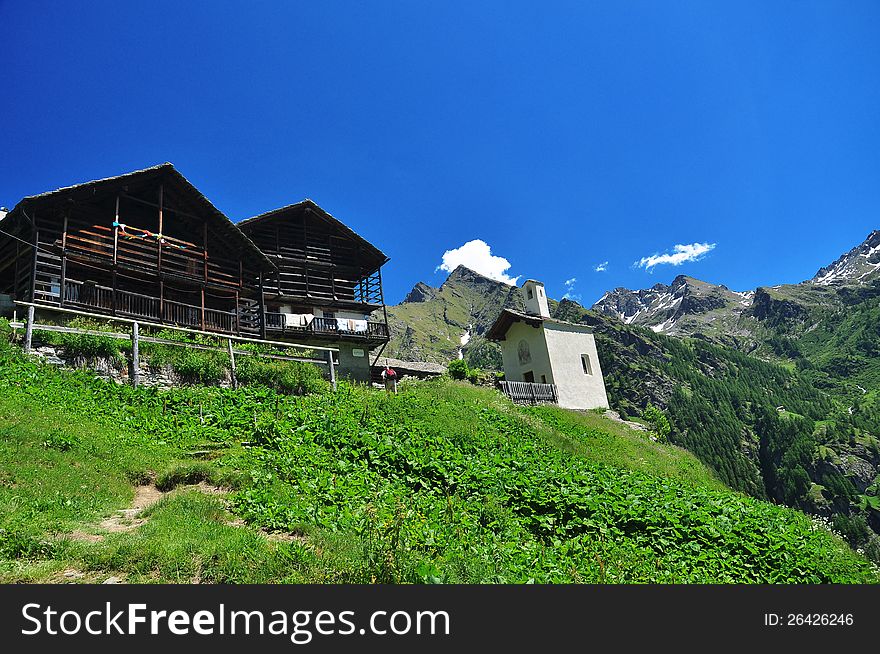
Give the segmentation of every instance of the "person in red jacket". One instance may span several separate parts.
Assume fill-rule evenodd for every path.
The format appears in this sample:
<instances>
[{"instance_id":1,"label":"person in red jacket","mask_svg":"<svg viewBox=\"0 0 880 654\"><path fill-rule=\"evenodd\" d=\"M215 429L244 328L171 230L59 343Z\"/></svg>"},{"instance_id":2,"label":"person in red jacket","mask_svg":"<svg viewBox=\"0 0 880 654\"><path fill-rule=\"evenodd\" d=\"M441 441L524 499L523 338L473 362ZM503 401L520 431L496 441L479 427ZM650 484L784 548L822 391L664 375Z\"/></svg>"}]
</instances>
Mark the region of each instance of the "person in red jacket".
<instances>
[{"instance_id":1,"label":"person in red jacket","mask_svg":"<svg viewBox=\"0 0 880 654\"><path fill-rule=\"evenodd\" d=\"M386 365L386 366L382 371L381 375L385 385L386 392L391 393L397 393L397 373L391 367Z\"/></svg>"}]
</instances>

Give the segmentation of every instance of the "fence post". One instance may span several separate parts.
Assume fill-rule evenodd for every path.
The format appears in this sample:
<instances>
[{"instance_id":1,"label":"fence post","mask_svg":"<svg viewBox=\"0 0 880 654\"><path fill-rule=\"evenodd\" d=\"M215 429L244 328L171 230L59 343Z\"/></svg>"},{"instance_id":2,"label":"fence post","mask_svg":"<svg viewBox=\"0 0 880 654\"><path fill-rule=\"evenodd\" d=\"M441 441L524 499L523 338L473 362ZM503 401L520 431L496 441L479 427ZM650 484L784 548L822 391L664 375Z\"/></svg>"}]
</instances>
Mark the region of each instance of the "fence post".
<instances>
[{"instance_id":1,"label":"fence post","mask_svg":"<svg viewBox=\"0 0 880 654\"><path fill-rule=\"evenodd\" d=\"M137 388L139 384L139 378L140 374L139 367L139 326L137 322L133 322L131 335L132 345L132 371L131 382L133 387Z\"/></svg>"},{"instance_id":2,"label":"fence post","mask_svg":"<svg viewBox=\"0 0 880 654\"><path fill-rule=\"evenodd\" d=\"M28 306L28 307L24 349L25 353L29 353L31 351L33 330L34 317L35 309L33 305Z\"/></svg>"},{"instance_id":3,"label":"fence post","mask_svg":"<svg viewBox=\"0 0 880 654\"><path fill-rule=\"evenodd\" d=\"M334 392L337 389L336 376L333 357L333 350L327 350L327 356L329 368L331 385Z\"/></svg>"},{"instance_id":4,"label":"fence post","mask_svg":"<svg viewBox=\"0 0 880 654\"><path fill-rule=\"evenodd\" d=\"M227 339L228 354L230 359L231 382L233 389L237 389L238 385L236 371L236 365L235 358L232 341L231 339Z\"/></svg>"}]
</instances>

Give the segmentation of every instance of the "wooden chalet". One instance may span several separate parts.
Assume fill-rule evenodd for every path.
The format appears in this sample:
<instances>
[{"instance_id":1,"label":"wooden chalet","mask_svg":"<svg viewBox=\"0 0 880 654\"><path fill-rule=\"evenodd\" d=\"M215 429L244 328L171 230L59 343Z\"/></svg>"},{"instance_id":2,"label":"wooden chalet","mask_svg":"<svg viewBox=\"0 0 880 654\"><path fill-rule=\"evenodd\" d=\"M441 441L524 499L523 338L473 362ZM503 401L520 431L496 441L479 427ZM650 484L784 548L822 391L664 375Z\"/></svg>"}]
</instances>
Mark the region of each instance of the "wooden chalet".
<instances>
[{"instance_id":1,"label":"wooden chalet","mask_svg":"<svg viewBox=\"0 0 880 654\"><path fill-rule=\"evenodd\" d=\"M369 350L389 340L380 269L389 258L309 199L234 224L168 162L154 167L24 198L0 222L0 301L33 303L43 310L59 308L222 334L339 347L340 371L358 379L369 380Z\"/></svg>"},{"instance_id":2,"label":"wooden chalet","mask_svg":"<svg viewBox=\"0 0 880 654\"><path fill-rule=\"evenodd\" d=\"M237 225L268 257L276 268L263 279L263 294L266 307L266 328L269 338L299 339L303 333L356 343L370 347L387 342L389 336L382 288L381 267L389 260L386 255L309 199L241 221Z\"/></svg>"},{"instance_id":3,"label":"wooden chalet","mask_svg":"<svg viewBox=\"0 0 880 654\"><path fill-rule=\"evenodd\" d=\"M0 294L49 308L58 307L226 334L259 335L261 328L259 287L253 280L274 272L274 265L248 238L169 163L22 199L0 223Z\"/></svg>"}]
</instances>

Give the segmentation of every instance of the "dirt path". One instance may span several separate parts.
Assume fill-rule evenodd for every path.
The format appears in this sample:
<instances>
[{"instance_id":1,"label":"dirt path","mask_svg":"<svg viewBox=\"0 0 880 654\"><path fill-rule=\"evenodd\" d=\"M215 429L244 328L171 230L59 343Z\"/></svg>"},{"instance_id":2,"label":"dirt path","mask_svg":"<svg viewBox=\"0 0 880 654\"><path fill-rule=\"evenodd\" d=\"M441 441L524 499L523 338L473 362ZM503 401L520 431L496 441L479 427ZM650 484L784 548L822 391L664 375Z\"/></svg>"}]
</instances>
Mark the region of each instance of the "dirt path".
<instances>
[{"instance_id":1,"label":"dirt path","mask_svg":"<svg viewBox=\"0 0 880 654\"><path fill-rule=\"evenodd\" d=\"M197 490L204 493L218 495L226 493L224 489L201 482L194 485L179 486L169 491L161 491L153 485L144 485L136 488L134 498L129 508L117 510L114 514L95 525L95 529L89 531L80 529L67 534L67 538L87 542L100 542L105 538L106 534L132 531L146 522L146 518L140 517L143 511L152 506L164 497L177 491L184 490Z\"/></svg>"}]
</instances>

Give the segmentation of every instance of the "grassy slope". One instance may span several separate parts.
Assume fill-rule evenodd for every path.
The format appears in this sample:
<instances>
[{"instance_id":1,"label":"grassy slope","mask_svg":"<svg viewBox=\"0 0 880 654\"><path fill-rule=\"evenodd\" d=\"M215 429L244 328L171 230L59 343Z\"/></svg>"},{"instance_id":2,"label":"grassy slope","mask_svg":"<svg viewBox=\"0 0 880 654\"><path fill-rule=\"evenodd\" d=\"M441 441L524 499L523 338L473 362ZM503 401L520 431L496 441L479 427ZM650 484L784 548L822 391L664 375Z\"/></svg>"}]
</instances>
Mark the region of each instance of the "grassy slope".
<instances>
[{"instance_id":1,"label":"grassy slope","mask_svg":"<svg viewBox=\"0 0 880 654\"><path fill-rule=\"evenodd\" d=\"M267 389L190 388L165 392L130 388L36 365L5 348L0 354L0 580L60 580L68 567L84 573L83 581L99 581L113 573L131 581L263 582L268 581L503 581L670 582L877 581L868 563L797 512L748 499L724 489L687 451L659 445L595 414L580 415L556 409L519 410L492 391L446 381L408 385L395 397L343 385L339 393L283 397ZM165 480L183 477L181 467L193 469L190 450L216 452L199 475L230 486L228 499L189 491L172 493L148 511L147 522L133 531L109 535L95 544L65 538L74 529L96 532L95 521L130 502L134 483L153 475ZM269 539L258 527L295 535L284 540ZM232 511L249 524L232 523Z\"/></svg>"}]
</instances>

